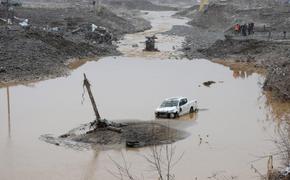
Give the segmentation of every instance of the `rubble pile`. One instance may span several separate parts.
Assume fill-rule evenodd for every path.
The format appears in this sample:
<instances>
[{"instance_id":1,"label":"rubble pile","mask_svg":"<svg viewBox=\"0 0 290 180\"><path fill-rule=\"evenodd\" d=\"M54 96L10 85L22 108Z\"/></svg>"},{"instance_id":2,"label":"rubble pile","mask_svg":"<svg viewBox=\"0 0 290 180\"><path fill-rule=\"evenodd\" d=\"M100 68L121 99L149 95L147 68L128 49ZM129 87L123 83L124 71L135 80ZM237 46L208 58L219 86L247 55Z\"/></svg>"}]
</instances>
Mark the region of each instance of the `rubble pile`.
<instances>
[{"instance_id":1,"label":"rubble pile","mask_svg":"<svg viewBox=\"0 0 290 180\"><path fill-rule=\"evenodd\" d=\"M109 30L104 27L97 26L93 24L92 23L91 27L87 28L88 31L85 33L85 37L87 40L94 41L94 43L109 43L111 44L113 40L116 40L111 32L109 32Z\"/></svg>"},{"instance_id":2,"label":"rubble pile","mask_svg":"<svg viewBox=\"0 0 290 180\"><path fill-rule=\"evenodd\" d=\"M47 8L33 8L15 7L14 18L10 17L12 22L7 27L7 22L0 23L0 84L10 83L14 83L32 80L38 80L65 75L69 72L68 64L73 61L88 57L114 55L121 54L117 51L117 47L113 42L121 38L124 34L136 32L147 29L151 27L149 22L140 18L136 14L134 17L127 13L126 17L117 15L105 8L101 8L98 13L87 8L81 9L67 8L63 9ZM5 7L0 7L0 19L6 19Z\"/></svg>"}]
</instances>

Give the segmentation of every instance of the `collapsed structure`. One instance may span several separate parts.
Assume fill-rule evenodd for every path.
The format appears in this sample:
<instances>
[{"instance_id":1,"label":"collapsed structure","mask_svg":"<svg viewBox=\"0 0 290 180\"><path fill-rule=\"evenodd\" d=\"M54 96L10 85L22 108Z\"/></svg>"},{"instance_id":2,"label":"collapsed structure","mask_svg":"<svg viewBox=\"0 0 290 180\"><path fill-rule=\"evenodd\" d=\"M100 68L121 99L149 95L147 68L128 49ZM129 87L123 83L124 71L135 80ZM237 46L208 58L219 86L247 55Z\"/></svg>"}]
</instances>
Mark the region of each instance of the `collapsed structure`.
<instances>
[{"instance_id":1,"label":"collapsed structure","mask_svg":"<svg viewBox=\"0 0 290 180\"><path fill-rule=\"evenodd\" d=\"M154 40L158 39L154 34L153 36L149 36L145 38L147 39L145 42L146 46L144 50L145 51L160 51L155 47L155 43L156 41Z\"/></svg>"}]
</instances>

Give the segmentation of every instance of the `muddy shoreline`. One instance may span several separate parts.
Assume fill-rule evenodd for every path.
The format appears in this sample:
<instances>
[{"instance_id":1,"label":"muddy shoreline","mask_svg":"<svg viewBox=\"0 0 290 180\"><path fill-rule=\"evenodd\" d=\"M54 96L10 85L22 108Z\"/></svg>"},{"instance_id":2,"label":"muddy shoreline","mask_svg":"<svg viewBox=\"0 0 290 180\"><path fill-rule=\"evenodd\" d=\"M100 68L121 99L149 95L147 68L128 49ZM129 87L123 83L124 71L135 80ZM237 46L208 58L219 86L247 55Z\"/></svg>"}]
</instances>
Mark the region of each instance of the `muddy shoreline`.
<instances>
[{"instance_id":1,"label":"muddy shoreline","mask_svg":"<svg viewBox=\"0 0 290 180\"><path fill-rule=\"evenodd\" d=\"M290 56L288 50L290 47L289 34L285 39L282 35L282 31L287 31L290 26L287 20L287 12L289 12L290 5L274 5L268 6L257 2L257 6L250 9L246 8L234 1L228 4L216 2L210 3L206 11L199 12L197 7L195 6L176 14L179 16L185 16L192 19L189 23L190 27L174 27L171 33L180 34L182 35L187 33L185 42L183 46L183 51L188 59L199 58L205 58L214 62L218 62L231 68L236 68L241 64L240 68L249 71L253 71L258 73L262 72L266 74L266 79L263 88L267 91L271 91L274 97L279 100L286 101L290 101L290 64L289 60ZM244 37L237 35L232 32L232 26L236 23L246 23L251 21L256 23L255 35ZM268 39L269 32L271 32L271 37ZM260 5L265 5L266 7L260 7Z\"/></svg>"},{"instance_id":2,"label":"muddy shoreline","mask_svg":"<svg viewBox=\"0 0 290 180\"><path fill-rule=\"evenodd\" d=\"M57 8L30 8L20 7L15 10L15 16L24 19L29 19L30 25L30 29L25 29L18 25L20 21L16 20L13 24L8 26L3 22L0 26L0 86L15 84L21 84L31 81L37 81L64 76L69 74L71 69L69 65L78 61L83 61L88 58L119 55L116 42L128 33L133 33L143 31L151 28L150 22L140 18L140 11L133 11L129 13L125 13L119 10L116 14L104 7L97 13L93 10L86 8ZM5 9L0 6L0 16L5 17ZM92 31L92 23L98 27L93 33Z\"/></svg>"}]
</instances>

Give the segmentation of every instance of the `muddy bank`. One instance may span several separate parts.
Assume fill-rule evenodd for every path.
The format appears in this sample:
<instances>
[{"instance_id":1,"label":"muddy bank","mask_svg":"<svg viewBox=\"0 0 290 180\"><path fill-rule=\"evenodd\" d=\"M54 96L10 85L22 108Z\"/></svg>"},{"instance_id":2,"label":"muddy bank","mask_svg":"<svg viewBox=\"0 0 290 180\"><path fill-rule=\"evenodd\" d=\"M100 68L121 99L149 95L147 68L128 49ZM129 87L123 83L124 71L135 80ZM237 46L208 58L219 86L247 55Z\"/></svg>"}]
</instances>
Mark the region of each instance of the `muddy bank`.
<instances>
[{"instance_id":1,"label":"muddy bank","mask_svg":"<svg viewBox=\"0 0 290 180\"><path fill-rule=\"evenodd\" d=\"M147 0L120 0L122 1L116 0L110 0L108 1L104 1L103 3L110 6L114 8L123 8L131 10L137 9L139 10L156 11L174 11L178 10L177 8L163 5L158 5Z\"/></svg>"},{"instance_id":2,"label":"muddy bank","mask_svg":"<svg viewBox=\"0 0 290 180\"><path fill-rule=\"evenodd\" d=\"M262 35L266 40L268 36L268 32L271 31L271 36L281 40L282 36L282 32L288 30L290 26L288 22L289 13L290 6L288 5L281 6L274 3L257 1L240 1L234 0L229 2L218 1L212 2L201 11L199 11L199 6L197 5L191 7L176 14L178 16L184 16L192 19L187 23L192 26L192 28L186 37L186 42L184 45L184 51L188 58L194 58L201 53L198 53L199 49L203 49L208 48L218 40L225 40L224 36L227 31L232 28L234 24L238 23L242 24L251 22L255 22L255 31L257 35L250 38L260 40ZM259 37L258 35L257 31L266 31L259 33ZM200 39L199 36L202 36L202 44Z\"/></svg>"},{"instance_id":3,"label":"muddy bank","mask_svg":"<svg viewBox=\"0 0 290 180\"><path fill-rule=\"evenodd\" d=\"M0 47L1 51L0 52L1 56L0 61L0 83L14 83L32 80L39 80L48 77L61 76L67 74L69 69L67 66L69 62L73 60L72 58L81 58L91 56L101 56L113 54L117 54L117 52L112 44L103 43L96 45L87 43L75 42L66 39L62 36L54 33L35 30L24 31L23 29L19 29L12 31L0 27L0 39L1 43ZM7 34L4 37L3 34Z\"/></svg>"},{"instance_id":4,"label":"muddy bank","mask_svg":"<svg viewBox=\"0 0 290 180\"><path fill-rule=\"evenodd\" d=\"M170 122L166 125L155 122L134 121L128 122L122 122L123 126L119 128L123 131L120 133L113 131L107 130L107 128L99 128L95 129L95 130L91 128L91 123L83 125L70 131L69 132L58 137L54 137L50 135L45 135L41 136L41 140L45 141L45 142L60 146L63 146L75 149L89 149L93 148L97 146L104 146L108 148L124 147L127 144L128 147L143 147L153 145L159 145L172 143L181 140L189 136L187 132L175 129L170 127ZM135 146L128 146L128 143L132 143L133 141Z\"/></svg>"},{"instance_id":5,"label":"muddy bank","mask_svg":"<svg viewBox=\"0 0 290 180\"><path fill-rule=\"evenodd\" d=\"M200 49L204 49L210 47L213 43L219 39L224 39L224 35L220 32L210 31L197 27L193 26L173 26L173 28L169 31L164 34L183 36L185 37L185 40L182 46L182 50L183 52L185 57L189 59L198 58L206 58L205 54L200 53Z\"/></svg>"},{"instance_id":6,"label":"muddy bank","mask_svg":"<svg viewBox=\"0 0 290 180\"><path fill-rule=\"evenodd\" d=\"M139 10L158 11L169 11L176 10L178 9L168 5L165 5L165 3L158 2L154 0L107 0L105 1L99 1L99 2L101 6L105 6L116 9L126 9L131 11L132 10ZM69 1L61 0L52 0L48 1L44 0L23 0L23 5L27 7L60 7L64 8L73 7L86 7L90 6L92 8L93 5L91 0L72 0L68 2ZM97 7L98 3L96 3Z\"/></svg>"},{"instance_id":7,"label":"muddy bank","mask_svg":"<svg viewBox=\"0 0 290 180\"><path fill-rule=\"evenodd\" d=\"M276 42L272 41L250 40L234 40L229 39L218 41L208 48L204 50L200 50L200 52L210 59L217 59L222 60L226 63L230 63L234 62L243 64L248 66L249 68L254 66L257 70L261 68L266 69L266 79L264 85L264 89L267 90L272 91L274 96L280 99L285 100L290 100L290 83L288 83L290 79L290 64L289 60L290 56L289 50L290 46L290 42Z\"/></svg>"},{"instance_id":8,"label":"muddy bank","mask_svg":"<svg viewBox=\"0 0 290 180\"><path fill-rule=\"evenodd\" d=\"M288 19L290 6L274 3L264 3L260 1L251 2L247 1L240 2L236 1L227 2L227 3L217 1L210 3L203 11L199 11L199 6L194 6L177 14L191 18L189 23L192 27L187 29L188 33L183 48L185 54L189 59L200 57L208 58L216 62L217 58L223 65L228 65L236 62L241 63L244 68L247 64L250 69L257 68L257 72L262 68L267 70L266 80L264 85L264 89L273 91L275 96L283 100L290 100L289 61L290 54L288 50L290 46L289 40L289 36L284 37L282 32L287 31L290 27ZM232 32L233 25L237 23L243 24L251 22L255 22L255 34L253 35L244 37ZM185 29L179 27L177 31L181 32ZM270 38L268 37L270 33Z\"/></svg>"},{"instance_id":9,"label":"muddy bank","mask_svg":"<svg viewBox=\"0 0 290 180\"><path fill-rule=\"evenodd\" d=\"M4 22L0 27L0 84L15 83L26 81L45 79L51 77L63 76L69 72L68 64L76 60L89 57L113 55L121 54L116 49L117 47L115 42L125 34L142 31L152 27L149 22L139 17L139 12L116 14L103 7L97 12L93 10L80 8L76 9L72 8L59 9L29 8L19 8L15 9L15 16L21 19L29 19L30 29L21 28L18 23L22 21L16 19L12 25L6 26ZM5 17L5 10L2 6L0 9L0 17ZM96 25L93 31L92 24Z\"/></svg>"}]
</instances>

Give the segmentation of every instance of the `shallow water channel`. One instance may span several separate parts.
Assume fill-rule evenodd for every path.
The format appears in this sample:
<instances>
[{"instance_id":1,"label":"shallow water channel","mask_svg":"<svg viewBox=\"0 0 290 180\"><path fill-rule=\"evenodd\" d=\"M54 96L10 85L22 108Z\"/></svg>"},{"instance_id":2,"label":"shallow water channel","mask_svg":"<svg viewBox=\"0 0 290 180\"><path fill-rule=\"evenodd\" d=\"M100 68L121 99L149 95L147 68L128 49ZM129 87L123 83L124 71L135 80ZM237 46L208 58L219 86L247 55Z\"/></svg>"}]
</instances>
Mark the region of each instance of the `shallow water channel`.
<instances>
[{"instance_id":1,"label":"shallow water channel","mask_svg":"<svg viewBox=\"0 0 290 180\"><path fill-rule=\"evenodd\" d=\"M240 179L259 179L251 168L252 163L260 172L266 172L266 159L255 161L260 156L267 155L275 151L275 147L271 140L275 136L279 124L273 107L261 90L262 76L245 72L233 72L229 68L200 59L192 60L170 58L180 53L173 50L172 45L180 46L183 38L163 35L158 35L160 53L146 53L142 51L144 35L152 34L168 30L175 24L185 24L186 19L175 19L170 16L175 12L151 12L144 17L151 19L153 26L152 30L127 36L122 40L120 50L126 54L120 57L108 57L95 61L91 61L72 71L70 76L30 84L0 89L0 180L78 180L115 179L108 170L117 170L111 159L122 162L121 152L132 165L132 171L137 175L142 175L147 179L154 179L154 173L150 169L146 161L142 155L149 153L149 148L133 149L119 149L103 150L99 148L91 150L77 150L49 144L38 139L43 134L59 135L84 123L92 121L94 117L90 102L86 95L82 105L82 87L83 73L85 73L92 84L92 88L101 116L111 120L154 120L154 109L160 104L163 99L174 96L185 96L191 99L197 99L201 110L196 114L185 116L173 121L174 127L186 130L191 136L174 144L177 154L185 153L174 169L175 179L207 179L215 174L219 176L236 176ZM218 82L210 87L206 87L201 84L209 79ZM138 48L133 48L131 44L139 44Z\"/></svg>"}]
</instances>

